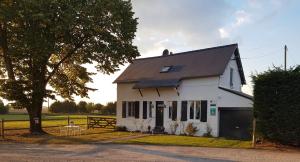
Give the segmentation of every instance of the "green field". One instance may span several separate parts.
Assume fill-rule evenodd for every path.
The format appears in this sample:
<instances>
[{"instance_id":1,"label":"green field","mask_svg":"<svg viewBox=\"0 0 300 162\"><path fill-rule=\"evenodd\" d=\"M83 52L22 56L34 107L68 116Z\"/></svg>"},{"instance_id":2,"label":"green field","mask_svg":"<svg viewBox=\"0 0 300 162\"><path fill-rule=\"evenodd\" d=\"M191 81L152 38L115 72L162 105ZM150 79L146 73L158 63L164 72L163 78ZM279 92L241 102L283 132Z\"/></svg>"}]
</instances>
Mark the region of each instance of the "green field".
<instances>
[{"instance_id":1,"label":"green field","mask_svg":"<svg viewBox=\"0 0 300 162\"><path fill-rule=\"evenodd\" d=\"M42 119L64 119L68 117L69 116L71 118L85 118L88 116L86 115L79 115L69 114L71 115L67 114L43 114L42 117ZM28 114L0 114L0 119L9 120L28 120L29 118ZM115 117L113 116L105 116L108 117Z\"/></svg>"},{"instance_id":2,"label":"green field","mask_svg":"<svg viewBox=\"0 0 300 162\"><path fill-rule=\"evenodd\" d=\"M43 127L56 126L60 126L67 125L68 123L68 116L71 122L72 121L77 125L82 124L86 124L87 120L87 115L66 115L48 114L43 114L42 117L42 125ZM0 119L4 119L5 123L4 124L4 128L7 129L14 129L25 128L29 128L29 120L28 122L29 116L26 114L7 114L5 115L0 115ZM14 121L16 120L28 120L26 121ZM104 116L107 117L115 117L113 116Z\"/></svg>"}]
</instances>

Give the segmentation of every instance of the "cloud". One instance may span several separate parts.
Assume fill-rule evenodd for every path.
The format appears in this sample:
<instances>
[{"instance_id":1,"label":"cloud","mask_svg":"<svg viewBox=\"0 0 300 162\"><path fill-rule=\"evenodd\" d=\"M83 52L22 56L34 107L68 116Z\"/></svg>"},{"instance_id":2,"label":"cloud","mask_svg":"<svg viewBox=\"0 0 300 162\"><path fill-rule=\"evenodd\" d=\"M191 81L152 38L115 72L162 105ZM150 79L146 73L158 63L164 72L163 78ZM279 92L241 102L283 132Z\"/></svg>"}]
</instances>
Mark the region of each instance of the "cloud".
<instances>
[{"instance_id":1,"label":"cloud","mask_svg":"<svg viewBox=\"0 0 300 162\"><path fill-rule=\"evenodd\" d=\"M203 48L216 45L217 44L222 44L225 42L219 36L219 27L223 26L229 20L230 14L235 11L229 4L224 1L214 0L204 0L200 1L196 0L188 0L184 1L180 0L150 0L152 1L144 0L133 0L133 9L139 19L139 23L138 27L137 36L135 43L139 47L142 57L146 57L156 55L160 55L162 51L157 51L159 50L167 48L171 51L175 52ZM148 53L151 52L159 52L157 53Z\"/></svg>"},{"instance_id":2,"label":"cloud","mask_svg":"<svg viewBox=\"0 0 300 162\"><path fill-rule=\"evenodd\" d=\"M220 37L223 38L228 38L229 37L229 33L227 32L225 28L221 28L219 29Z\"/></svg>"},{"instance_id":3,"label":"cloud","mask_svg":"<svg viewBox=\"0 0 300 162\"><path fill-rule=\"evenodd\" d=\"M222 39L231 37L231 33L235 31L241 26L243 25L251 22L251 15L245 11L243 10L237 10L234 15L235 15L234 19L234 22L232 22L218 29L219 33L219 34Z\"/></svg>"}]
</instances>

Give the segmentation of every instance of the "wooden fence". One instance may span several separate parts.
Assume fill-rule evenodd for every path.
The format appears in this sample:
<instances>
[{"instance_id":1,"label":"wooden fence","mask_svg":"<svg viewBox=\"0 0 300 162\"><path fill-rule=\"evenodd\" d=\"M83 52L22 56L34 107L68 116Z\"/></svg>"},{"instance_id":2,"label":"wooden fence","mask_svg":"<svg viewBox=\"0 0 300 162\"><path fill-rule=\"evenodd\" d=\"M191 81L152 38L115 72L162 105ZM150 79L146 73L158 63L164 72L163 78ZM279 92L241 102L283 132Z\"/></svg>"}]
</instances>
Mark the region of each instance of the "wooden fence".
<instances>
[{"instance_id":1,"label":"wooden fence","mask_svg":"<svg viewBox=\"0 0 300 162\"><path fill-rule=\"evenodd\" d=\"M71 118L68 116L67 118L51 119L42 119L43 122L48 121L60 121L64 122L65 120L65 124L60 124L44 126L42 127L45 128L61 127L63 126L70 125L72 121L75 121L74 125L86 125L88 129L91 128L115 128L116 120L115 118L107 117L92 116L88 116L85 118ZM0 135L3 139L6 131L18 130L22 130L29 129L28 127L6 127L6 123L7 124L15 122L28 122L29 125L29 120L7 120L1 119L0 122ZM79 121L77 120L86 120L86 122L83 121L79 123L75 123Z\"/></svg>"},{"instance_id":2,"label":"wooden fence","mask_svg":"<svg viewBox=\"0 0 300 162\"><path fill-rule=\"evenodd\" d=\"M116 124L116 120L115 118L103 117L92 116L88 116L87 119L87 126L88 130L90 128L115 128Z\"/></svg>"}]
</instances>

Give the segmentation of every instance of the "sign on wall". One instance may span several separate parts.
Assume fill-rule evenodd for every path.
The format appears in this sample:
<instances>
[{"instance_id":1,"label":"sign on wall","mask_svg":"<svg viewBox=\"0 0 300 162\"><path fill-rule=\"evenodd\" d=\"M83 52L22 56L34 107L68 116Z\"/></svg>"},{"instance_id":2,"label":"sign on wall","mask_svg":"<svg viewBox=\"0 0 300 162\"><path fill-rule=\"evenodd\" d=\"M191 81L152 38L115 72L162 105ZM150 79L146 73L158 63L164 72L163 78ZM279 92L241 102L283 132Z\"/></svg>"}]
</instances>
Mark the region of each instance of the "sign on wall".
<instances>
[{"instance_id":1,"label":"sign on wall","mask_svg":"<svg viewBox=\"0 0 300 162\"><path fill-rule=\"evenodd\" d=\"M210 114L211 116L215 116L216 114L216 107L217 109L216 104L210 104Z\"/></svg>"}]
</instances>

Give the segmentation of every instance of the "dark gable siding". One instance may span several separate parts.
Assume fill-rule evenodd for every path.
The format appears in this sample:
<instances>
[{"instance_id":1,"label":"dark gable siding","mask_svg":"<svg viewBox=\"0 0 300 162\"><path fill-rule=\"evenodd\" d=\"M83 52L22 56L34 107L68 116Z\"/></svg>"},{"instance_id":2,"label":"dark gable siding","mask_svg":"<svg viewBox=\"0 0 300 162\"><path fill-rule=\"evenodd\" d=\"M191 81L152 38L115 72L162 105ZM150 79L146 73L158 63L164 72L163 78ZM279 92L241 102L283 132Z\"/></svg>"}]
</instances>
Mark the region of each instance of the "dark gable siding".
<instances>
[{"instance_id":1,"label":"dark gable siding","mask_svg":"<svg viewBox=\"0 0 300 162\"><path fill-rule=\"evenodd\" d=\"M187 121L187 101L182 101L181 104L181 121Z\"/></svg>"},{"instance_id":2,"label":"dark gable siding","mask_svg":"<svg viewBox=\"0 0 300 162\"><path fill-rule=\"evenodd\" d=\"M140 109L139 105L139 101L134 102L135 106L134 104L135 114L135 118L139 118L139 109Z\"/></svg>"},{"instance_id":3,"label":"dark gable siding","mask_svg":"<svg viewBox=\"0 0 300 162\"><path fill-rule=\"evenodd\" d=\"M122 104L122 118L126 118L126 101L123 101Z\"/></svg>"},{"instance_id":4,"label":"dark gable siding","mask_svg":"<svg viewBox=\"0 0 300 162\"><path fill-rule=\"evenodd\" d=\"M203 122L207 122L207 101L205 100L206 101L201 101L201 117L200 121Z\"/></svg>"}]
</instances>

